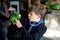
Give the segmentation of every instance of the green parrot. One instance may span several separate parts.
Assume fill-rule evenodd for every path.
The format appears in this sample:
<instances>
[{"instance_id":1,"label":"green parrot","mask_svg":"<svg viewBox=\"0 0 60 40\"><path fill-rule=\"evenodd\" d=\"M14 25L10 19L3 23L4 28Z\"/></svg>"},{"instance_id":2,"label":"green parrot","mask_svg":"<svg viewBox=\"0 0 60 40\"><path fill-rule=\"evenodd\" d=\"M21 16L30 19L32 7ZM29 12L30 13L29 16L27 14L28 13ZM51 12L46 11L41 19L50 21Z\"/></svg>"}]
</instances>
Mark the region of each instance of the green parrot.
<instances>
[{"instance_id":1,"label":"green parrot","mask_svg":"<svg viewBox=\"0 0 60 40\"><path fill-rule=\"evenodd\" d=\"M22 16L18 13L12 13L10 17L10 22L12 22L14 24L16 20L20 18Z\"/></svg>"}]
</instances>

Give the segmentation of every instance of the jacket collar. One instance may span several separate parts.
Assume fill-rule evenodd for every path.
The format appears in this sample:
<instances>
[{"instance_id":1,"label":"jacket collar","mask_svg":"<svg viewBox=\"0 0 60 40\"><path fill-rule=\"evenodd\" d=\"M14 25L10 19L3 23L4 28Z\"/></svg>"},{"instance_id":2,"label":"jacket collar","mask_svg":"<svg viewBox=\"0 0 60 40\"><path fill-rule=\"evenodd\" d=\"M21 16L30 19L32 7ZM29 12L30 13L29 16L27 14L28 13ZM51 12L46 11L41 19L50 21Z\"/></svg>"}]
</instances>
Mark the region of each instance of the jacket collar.
<instances>
[{"instance_id":1,"label":"jacket collar","mask_svg":"<svg viewBox=\"0 0 60 40\"><path fill-rule=\"evenodd\" d=\"M31 22L29 21L30 26L37 26L44 22L45 21L41 18L39 22Z\"/></svg>"}]
</instances>

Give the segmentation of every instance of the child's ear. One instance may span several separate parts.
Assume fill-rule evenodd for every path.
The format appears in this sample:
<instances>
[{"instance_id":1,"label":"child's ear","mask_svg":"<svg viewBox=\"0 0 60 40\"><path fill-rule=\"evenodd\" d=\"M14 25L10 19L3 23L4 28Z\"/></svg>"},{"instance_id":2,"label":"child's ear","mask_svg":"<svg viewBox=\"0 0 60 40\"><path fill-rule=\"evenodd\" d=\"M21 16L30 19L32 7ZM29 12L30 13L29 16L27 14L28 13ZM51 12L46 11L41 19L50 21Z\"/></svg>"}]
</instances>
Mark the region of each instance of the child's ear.
<instances>
[{"instance_id":1,"label":"child's ear","mask_svg":"<svg viewBox=\"0 0 60 40\"><path fill-rule=\"evenodd\" d=\"M41 18L41 15L38 15L38 18Z\"/></svg>"}]
</instances>

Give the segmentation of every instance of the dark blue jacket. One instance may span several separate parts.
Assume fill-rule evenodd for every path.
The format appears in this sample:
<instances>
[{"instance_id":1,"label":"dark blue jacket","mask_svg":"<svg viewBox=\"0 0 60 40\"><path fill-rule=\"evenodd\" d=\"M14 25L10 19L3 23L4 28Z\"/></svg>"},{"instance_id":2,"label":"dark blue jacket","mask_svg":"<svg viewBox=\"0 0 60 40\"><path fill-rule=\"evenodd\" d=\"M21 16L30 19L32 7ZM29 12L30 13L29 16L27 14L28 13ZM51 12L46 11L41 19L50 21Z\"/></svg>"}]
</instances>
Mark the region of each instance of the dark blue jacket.
<instances>
[{"instance_id":1,"label":"dark blue jacket","mask_svg":"<svg viewBox=\"0 0 60 40\"><path fill-rule=\"evenodd\" d=\"M24 27L18 28L15 26L17 28L12 28L10 32L9 33L9 40L40 40L40 39L46 31L47 29L44 23L41 23L37 26L33 26L30 32L29 31L30 27L31 27L29 23L29 21L21 20L21 22L23 26ZM15 31L14 32L14 30L15 30ZM19 31L19 32L18 33L18 31ZM16 34L16 35L15 36L15 34Z\"/></svg>"}]
</instances>

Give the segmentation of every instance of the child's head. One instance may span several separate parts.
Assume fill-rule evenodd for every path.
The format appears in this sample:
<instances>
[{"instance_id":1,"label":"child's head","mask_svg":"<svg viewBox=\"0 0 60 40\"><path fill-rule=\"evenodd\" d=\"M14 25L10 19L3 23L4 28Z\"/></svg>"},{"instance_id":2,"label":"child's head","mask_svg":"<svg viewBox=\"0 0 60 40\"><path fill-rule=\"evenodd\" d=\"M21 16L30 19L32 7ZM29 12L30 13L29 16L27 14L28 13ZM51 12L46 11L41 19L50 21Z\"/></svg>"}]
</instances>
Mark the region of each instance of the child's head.
<instances>
[{"instance_id":1,"label":"child's head","mask_svg":"<svg viewBox=\"0 0 60 40\"><path fill-rule=\"evenodd\" d=\"M39 8L33 5L33 7L32 5L29 9L29 12L28 17L30 21L35 22L33 21L37 22L41 19L39 18L43 18L46 10L44 9Z\"/></svg>"}]
</instances>

